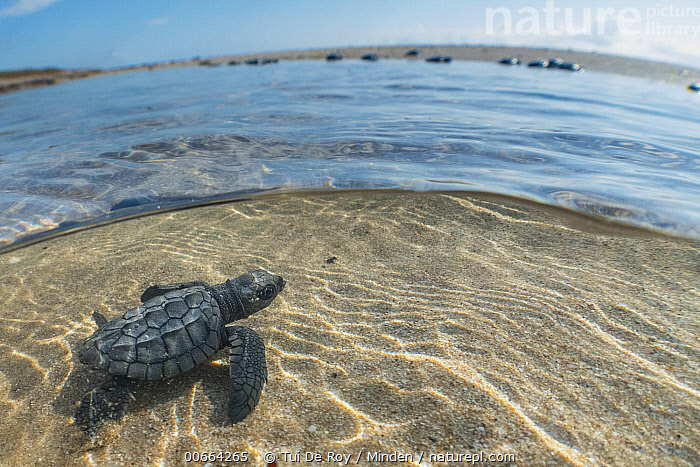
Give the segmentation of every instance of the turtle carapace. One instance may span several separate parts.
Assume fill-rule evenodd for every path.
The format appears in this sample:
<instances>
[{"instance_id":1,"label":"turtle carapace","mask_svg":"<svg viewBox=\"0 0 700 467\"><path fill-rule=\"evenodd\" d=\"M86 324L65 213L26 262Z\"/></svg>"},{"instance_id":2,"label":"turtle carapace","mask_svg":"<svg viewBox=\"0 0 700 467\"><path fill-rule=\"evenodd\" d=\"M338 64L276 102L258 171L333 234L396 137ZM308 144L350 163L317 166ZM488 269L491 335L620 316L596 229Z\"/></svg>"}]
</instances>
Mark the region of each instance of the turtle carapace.
<instances>
[{"instance_id":1,"label":"turtle carapace","mask_svg":"<svg viewBox=\"0 0 700 467\"><path fill-rule=\"evenodd\" d=\"M96 311L92 316L99 328L84 343L79 353L80 361L94 369L105 371L112 376L111 380L87 394L81 401L74 420L86 431L96 432L105 419L121 419L131 396L131 390L135 380L158 380L172 377L190 370L226 347L230 347L230 375L232 383L229 405L229 417L232 423L237 423L244 419L258 403L267 375L263 340L252 330L242 326L226 326L231 322L245 318L268 306L285 287L285 280L264 270L256 270L220 284L210 285L204 281L151 286L141 296L143 304L110 321Z\"/></svg>"}]
</instances>

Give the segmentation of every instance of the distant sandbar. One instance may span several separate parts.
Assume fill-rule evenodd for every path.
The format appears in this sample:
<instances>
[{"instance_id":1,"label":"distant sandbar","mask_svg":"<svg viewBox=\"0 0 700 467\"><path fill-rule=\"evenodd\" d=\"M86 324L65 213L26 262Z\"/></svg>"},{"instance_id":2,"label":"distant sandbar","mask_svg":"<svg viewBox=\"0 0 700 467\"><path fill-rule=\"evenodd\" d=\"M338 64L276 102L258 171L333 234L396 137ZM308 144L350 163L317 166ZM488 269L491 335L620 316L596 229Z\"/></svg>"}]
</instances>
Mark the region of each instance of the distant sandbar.
<instances>
[{"instance_id":1,"label":"distant sandbar","mask_svg":"<svg viewBox=\"0 0 700 467\"><path fill-rule=\"evenodd\" d=\"M393 46L389 47L353 47L287 51L202 58L138 65L114 69L92 69L70 70L55 69L37 70L24 70L0 73L0 93L56 84L69 81L103 75L136 71L145 71L175 67L205 65L221 65L231 61L244 62L252 59L305 60L322 59L332 52L347 58L357 59L366 54L376 54L379 59L396 58L405 58L408 51L417 49L420 53L418 59L424 59L436 55L447 55L456 60L497 61L505 57L516 57L525 62L538 59L560 58L564 61L577 63L586 69L649 79L686 86L692 83L700 82L700 70L666 63L596 53L565 50L517 47L483 46Z\"/></svg>"}]
</instances>

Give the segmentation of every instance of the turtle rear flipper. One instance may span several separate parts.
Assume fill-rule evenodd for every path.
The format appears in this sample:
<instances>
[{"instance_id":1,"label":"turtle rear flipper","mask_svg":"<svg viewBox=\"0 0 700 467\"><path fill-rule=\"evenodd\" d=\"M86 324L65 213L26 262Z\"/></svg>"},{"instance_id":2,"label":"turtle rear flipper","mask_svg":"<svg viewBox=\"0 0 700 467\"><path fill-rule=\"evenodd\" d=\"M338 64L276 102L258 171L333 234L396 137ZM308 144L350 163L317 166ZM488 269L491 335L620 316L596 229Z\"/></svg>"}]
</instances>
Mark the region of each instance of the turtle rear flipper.
<instances>
[{"instance_id":1,"label":"turtle rear flipper","mask_svg":"<svg viewBox=\"0 0 700 467\"><path fill-rule=\"evenodd\" d=\"M201 281L192 281L190 282L161 285L153 285L145 290L141 297L141 302L144 303L152 298L163 295L169 291L186 289L186 288L198 286L209 288L210 286L207 282Z\"/></svg>"},{"instance_id":2,"label":"turtle rear flipper","mask_svg":"<svg viewBox=\"0 0 700 467\"><path fill-rule=\"evenodd\" d=\"M229 418L233 424L239 423L252 411L259 402L263 387L267 380L267 371L265 357L265 348L262 339L251 329L240 326L230 326L226 328L228 344L230 348L230 375L233 385L230 396L229 405Z\"/></svg>"},{"instance_id":3,"label":"turtle rear flipper","mask_svg":"<svg viewBox=\"0 0 700 467\"><path fill-rule=\"evenodd\" d=\"M92 317L99 329L100 328L101 328L107 324L108 324L108 320L105 316L98 312L93 312Z\"/></svg>"},{"instance_id":4,"label":"turtle rear flipper","mask_svg":"<svg viewBox=\"0 0 700 467\"><path fill-rule=\"evenodd\" d=\"M119 422L125 414L129 403L133 398L134 381L127 378L119 377L115 377L110 380L99 387L92 390L81 399L79 406L74 416L75 423L85 432L91 435L96 434L102 426L111 420Z\"/></svg>"}]
</instances>

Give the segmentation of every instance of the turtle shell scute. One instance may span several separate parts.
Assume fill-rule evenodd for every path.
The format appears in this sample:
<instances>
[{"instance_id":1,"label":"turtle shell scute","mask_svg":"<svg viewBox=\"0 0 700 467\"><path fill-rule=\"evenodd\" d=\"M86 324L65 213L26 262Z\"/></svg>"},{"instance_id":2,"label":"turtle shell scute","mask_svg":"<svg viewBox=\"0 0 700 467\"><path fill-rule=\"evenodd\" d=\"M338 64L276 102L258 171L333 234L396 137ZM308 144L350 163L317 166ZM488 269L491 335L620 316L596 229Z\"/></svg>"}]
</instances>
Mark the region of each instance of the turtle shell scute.
<instances>
[{"instance_id":1,"label":"turtle shell scute","mask_svg":"<svg viewBox=\"0 0 700 467\"><path fill-rule=\"evenodd\" d=\"M164 309L160 307L150 307L144 315L147 323L150 328L160 329L168 320L168 315Z\"/></svg>"},{"instance_id":2,"label":"turtle shell scute","mask_svg":"<svg viewBox=\"0 0 700 467\"><path fill-rule=\"evenodd\" d=\"M182 324L181 320L171 320L166 325L175 321L177 322L169 332L164 332L162 336L165 343L169 358L179 357L185 355L191 351L195 346L192 339Z\"/></svg>"},{"instance_id":3,"label":"turtle shell scute","mask_svg":"<svg viewBox=\"0 0 700 467\"><path fill-rule=\"evenodd\" d=\"M121 328L121 332L126 335L136 338L146 332L148 328L148 325L145 319L141 316L137 316L129 320L127 320L126 324Z\"/></svg>"},{"instance_id":4,"label":"turtle shell scute","mask_svg":"<svg viewBox=\"0 0 700 467\"><path fill-rule=\"evenodd\" d=\"M140 362L149 364L160 363L168 359L168 356L165 344L160 334L156 333L152 336L147 333L138 338L136 344L137 360Z\"/></svg>"},{"instance_id":5,"label":"turtle shell scute","mask_svg":"<svg viewBox=\"0 0 700 467\"><path fill-rule=\"evenodd\" d=\"M113 345L109 352L109 357L113 360L123 361L129 363L135 362L137 360L136 347L136 339L124 333Z\"/></svg>"},{"instance_id":6,"label":"turtle shell scute","mask_svg":"<svg viewBox=\"0 0 700 467\"><path fill-rule=\"evenodd\" d=\"M146 379L151 380L157 380L163 378L163 363L152 363L147 366L147 372Z\"/></svg>"},{"instance_id":7,"label":"turtle shell scute","mask_svg":"<svg viewBox=\"0 0 700 467\"><path fill-rule=\"evenodd\" d=\"M172 358L163 363L163 378L169 378L178 375L181 371L176 359Z\"/></svg>"},{"instance_id":8,"label":"turtle shell scute","mask_svg":"<svg viewBox=\"0 0 700 467\"><path fill-rule=\"evenodd\" d=\"M127 372L127 376L134 379L146 379L147 375L148 365L143 363L135 362L130 364Z\"/></svg>"},{"instance_id":9,"label":"turtle shell scute","mask_svg":"<svg viewBox=\"0 0 700 467\"><path fill-rule=\"evenodd\" d=\"M187 301L180 299L176 300L170 301L164 305L165 310L167 314L170 318L181 318L187 313L193 309L188 306Z\"/></svg>"},{"instance_id":10,"label":"turtle shell scute","mask_svg":"<svg viewBox=\"0 0 700 467\"><path fill-rule=\"evenodd\" d=\"M204 300L201 292L195 292L193 293L189 294L185 297L185 301L190 308L195 308L201 305Z\"/></svg>"},{"instance_id":11,"label":"turtle shell scute","mask_svg":"<svg viewBox=\"0 0 700 467\"><path fill-rule=\"evenodd\" d=\"M177 359L181 372L185 372L191 370L195 365L194 358L193 360L192 356L188 353L182 355Z\"/></svg>"},{"instance_id":12,"label":"turtle shell scute","mask_svg":"<svg viewBox=\"0 0 700 467\"><path fill-rule=\"evenodd\" d=\"M96 331L84 344L80 356L81 361L97 369L106 370L109 374L152 380L173 377L203 362L221 348L225 329L218 304L203 287L192 287L186 289L174 290L150 299L142 305L128 311L122 316L114 319Z\"/></svg>"},{"instance_id":13,"label":"turtle shell scute","mask_svg":"<svg viewBox=\"0 0 700 467\"><path fill-rule=\"evenodd\" d=\"M123 319L128 320L129 320L138 315L141 310L138 308L142 308L141 307L137 307L131 309L125 313L122 317Z\"/></svg>"}]
</instances>

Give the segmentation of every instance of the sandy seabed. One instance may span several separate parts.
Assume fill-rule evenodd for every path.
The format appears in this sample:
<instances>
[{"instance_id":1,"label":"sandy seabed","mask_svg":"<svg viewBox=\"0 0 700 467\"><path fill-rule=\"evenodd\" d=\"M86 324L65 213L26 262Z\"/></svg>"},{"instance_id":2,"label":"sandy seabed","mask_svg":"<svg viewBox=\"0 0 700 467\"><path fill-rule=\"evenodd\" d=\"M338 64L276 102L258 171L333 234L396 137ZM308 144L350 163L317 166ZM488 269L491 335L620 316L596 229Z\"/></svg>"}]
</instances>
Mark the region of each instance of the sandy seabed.
<instances>
[{"instance_id":1,"label":"sandy seabed","mask_svg":"<svg viewBox=\"0 0 700 467\"><path fill-rule=\"evenodd\" d=\"M155 215L70 234L0 255L0 464L9 466L204 465L184 462L188 452L247 452L247 465L265 465L265 453L275 453L278 465L338 465L338 458L327 459L329 451L363 465L465 465L449 455L513 455L515 460L476 465L664 466L700 466L700 323L699 319L700 243L615 227L544 206L484 195L374 191L269 197ZM170 381L142 384L122 423L109 423L94 439L83 433L71 418L81 397L106 377L79 364L75 350L96 328L89 315L96 310L111 318L137 305L139 296L151 284L198 280L218 283L260 266L283 275L288 287L271 306L241 323L258 331L266 344L269 379L259 405L242 424L226 425L229 383L226 354ZM306 464L307 452L322 456Z\"/></svg>"}]
</instances>

